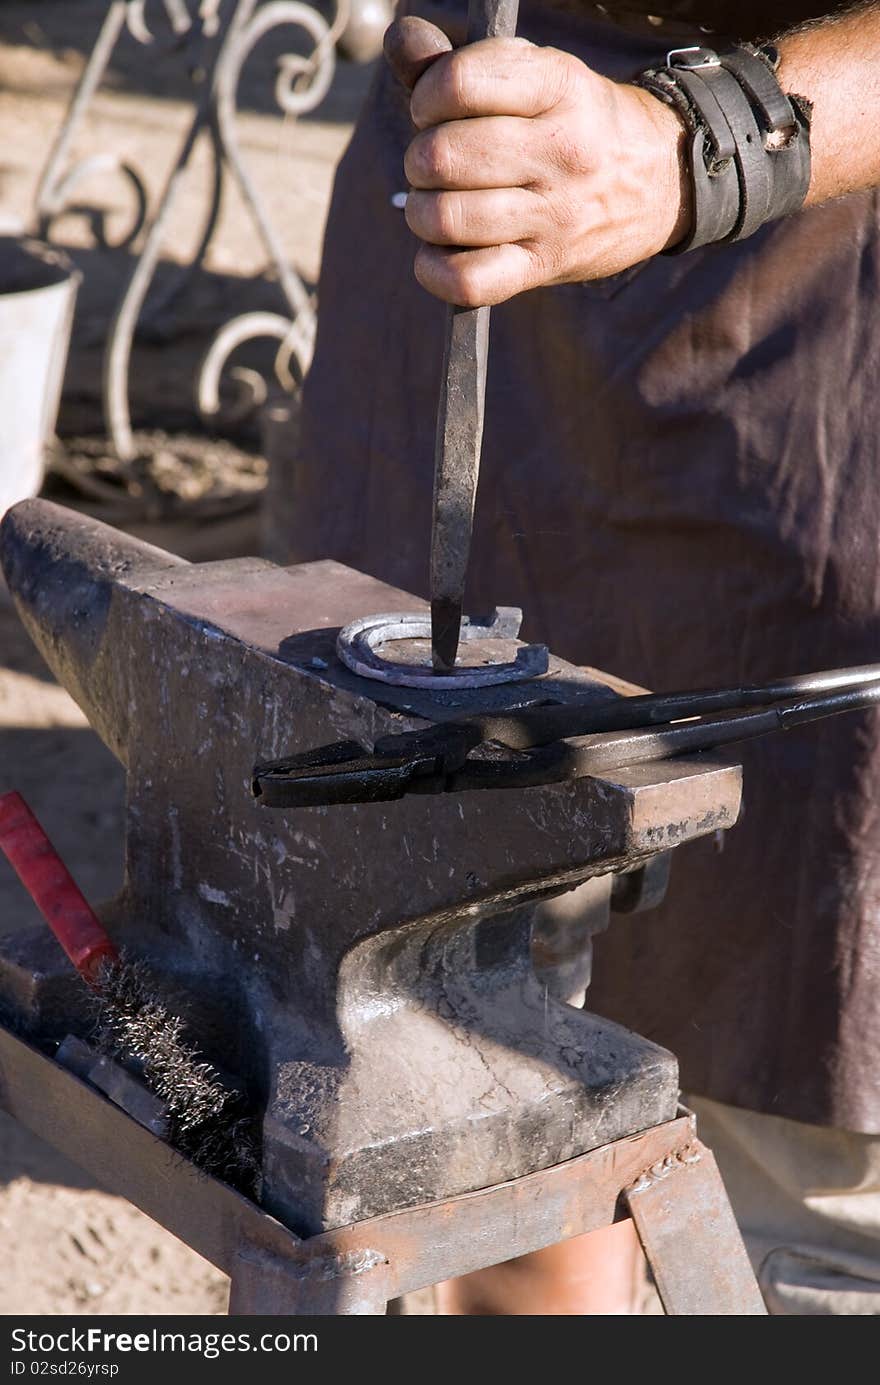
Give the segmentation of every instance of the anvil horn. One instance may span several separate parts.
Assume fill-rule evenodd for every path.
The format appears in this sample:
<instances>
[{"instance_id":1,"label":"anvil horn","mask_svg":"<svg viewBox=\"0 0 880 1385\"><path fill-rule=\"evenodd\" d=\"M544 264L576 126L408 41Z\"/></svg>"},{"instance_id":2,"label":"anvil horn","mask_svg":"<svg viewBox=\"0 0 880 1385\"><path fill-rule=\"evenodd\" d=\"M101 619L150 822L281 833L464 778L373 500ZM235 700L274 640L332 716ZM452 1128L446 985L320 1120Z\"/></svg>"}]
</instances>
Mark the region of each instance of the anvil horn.
<instances>
[{"instance_id":1,"label":"anvil horn","mask_svg":"<svg viewBox=\"0 0 880 1385\"><path fill-rule=\"evenodd\" d=\"M117 685L120 668L103 638L114 590L121 578L190 565L173 555L69 509L44 500L30 499L13 506L0 523L0 560L4 576L25 628L56 677L66 687L110 749L125 763L126 758L124 702Z\"/></svg>"}]
</instances>

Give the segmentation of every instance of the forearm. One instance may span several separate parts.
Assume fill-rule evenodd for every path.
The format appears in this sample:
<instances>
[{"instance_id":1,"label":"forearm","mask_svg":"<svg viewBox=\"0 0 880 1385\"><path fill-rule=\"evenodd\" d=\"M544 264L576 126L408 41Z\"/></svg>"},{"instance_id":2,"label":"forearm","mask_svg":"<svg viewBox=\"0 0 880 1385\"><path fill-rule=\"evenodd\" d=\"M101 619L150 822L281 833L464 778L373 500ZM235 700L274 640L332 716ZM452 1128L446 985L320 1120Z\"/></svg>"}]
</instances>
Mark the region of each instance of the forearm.
<instances>
[{"instance_id":1,"label":"forearm","mask_svg":"<svg viewBox=\"0 0 880 1385\"><path fill-rule=\"evenodd\" d=\"M653 78L651 88L607 80L567 52L514 40L492 39L451 52L443 33L411 16L389 30L390 59L413 90L411 111L418 133L407 151L405 171L412 190L406 208L407 222L421 242L414 265L420 282L435 295L462 306L497 303L535 287L607 277L691 239L703 244L693 220L706 212L696 205L689 150L701 125L693 116L694 91L683 110ZM812 113L809 205L880 184L880 0L844 16L825 20L777 40L781 60L777 75L784 89L810 103ZM720 183L721 232L710 218L708 227L722 243L744 228L749 204L760 210L774 184L737 154L741 221L734 221L737 187ZM796 161L794 185L779 181L780 204L767 203L765 220L790 211L802 194L807 168ZM748 110L731 125L748 127ZM757 118L746 142L761 134ZM763 223L756 213L746 233Z\"/></svg>"},{"instance_id":2,"label":"forearm","mask_svg":"<svg viewBox=\"0 0 880 1385\"><path fill-rule=\"evenodd\" d=\"M812 173L806 205L812 205L861 189L880 185L880 4L873 4L840 18L821 22L782 38L777 44L781 60L777 75L784 90L810 100L813 106L811 131Z\"/></svg>"}]
</instances>

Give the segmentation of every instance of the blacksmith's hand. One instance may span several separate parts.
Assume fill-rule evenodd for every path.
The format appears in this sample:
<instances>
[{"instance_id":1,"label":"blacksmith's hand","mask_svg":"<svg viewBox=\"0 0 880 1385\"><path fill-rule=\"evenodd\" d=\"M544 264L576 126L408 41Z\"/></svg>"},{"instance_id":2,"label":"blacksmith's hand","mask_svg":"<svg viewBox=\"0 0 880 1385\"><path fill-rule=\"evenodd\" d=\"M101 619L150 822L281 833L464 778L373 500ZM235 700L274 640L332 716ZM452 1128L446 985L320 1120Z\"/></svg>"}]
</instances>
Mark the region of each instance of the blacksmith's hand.
<instances>
[{"instance_id":1,"label":"blacksmith's hand","mask_svg":"<svg viewBox=\"0 0 880 1385\"><path fill-rule=\"evenodd\" d=\"M523 39L489 39L452 51L446 35L425 21L410 16L394 23L386 35L386 55L396 73L411 89L411 115L418 132L407 150L404 168L411 188L406 205L406 222L421 241L414 267L420 284L441 299L465 307L497 304L521 292L541 286L603 278L650 257L685 236L689 214L683 147L684 128L675 113L646 91L606 79L567 52L536 46Z\"/></svg>"}]
</instances>

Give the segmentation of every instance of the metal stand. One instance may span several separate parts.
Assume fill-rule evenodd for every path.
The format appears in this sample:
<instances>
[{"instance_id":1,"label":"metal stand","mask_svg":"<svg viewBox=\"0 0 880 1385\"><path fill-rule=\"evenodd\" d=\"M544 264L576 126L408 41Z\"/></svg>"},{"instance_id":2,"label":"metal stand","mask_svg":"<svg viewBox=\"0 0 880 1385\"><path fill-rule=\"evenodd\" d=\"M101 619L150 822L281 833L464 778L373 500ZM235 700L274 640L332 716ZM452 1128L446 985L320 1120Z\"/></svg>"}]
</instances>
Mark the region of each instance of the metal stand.
<instances>
[{"instance_id":1,"label":"metal stand","mask_svg":"<svg viewBox=\"0 0 880 1385\"><path fill-rule=\"evenodd\" d=\"M108 153L95 154L69 167L67 156L122 33L163 51L144 18L144 0L113 0L41 177L34 207L40 235L48 237L53 220L64 210L76 185L88 174L115 169L134 187L137 204L134 224L116 249L131 246L145 227L142 246L111 324L105 349L103 392L105 420L115 451L124 463L136 455L129 410L128 381L132 344L138 324L148 321L155 327L175 303L207 252L219 215L225 170L234 178L277 275L288 313L247 313L231 320L216 333L203 360L196 387L196 404L205 421L215 419L220 410L220 378L229 355L246 340L270 337L279 341L274 370L280 384L292 390L311 360L316 326L316 301L288 259L239 147L236 129L236 92L242 68L257 43L273 29L286 25L304 32L312 47L309 57L290 54L281 59L273 94L283 114L296 117L315 108L326 96L335 70L335 46L350 19L350 0L336 0L332 26L304 0L237 0L228 8L218 0L201 0L194 15L182 0L163 0L171 33L171 48L190 51L194 86L193 117L152 217L148 219L146 186L138 170ZM200 134L208 134L214 155L213 189L197 251L164 292L145 307L173 207ZM248 406L239 409L240 416L258 401L259 382L250 371L240 373L250 392ZM99 242L108 248L102 218L97 214L93 222Z\"/></svg>"},{"instance_id":2,"label":"metal stand","mask_svg":"<svg viewBox=\"0 0 880 1385\"><path fill-rule=\"evenodd\" d=\"M204 1175L99 1091L7 1030L0 1029L0 1100L8 1113L196 1250L231 1277L230 1315L383 1315L391 1298L531 1252L631 1216L653 1271L664 1307L669 1315L764 1315L765 1309L713 1157L696 1135L694 1118L688 1114L567 1161L496 1186L430 1204L405 1209L302 1239L228 1186Z\"/></svg>"}]
</instances>

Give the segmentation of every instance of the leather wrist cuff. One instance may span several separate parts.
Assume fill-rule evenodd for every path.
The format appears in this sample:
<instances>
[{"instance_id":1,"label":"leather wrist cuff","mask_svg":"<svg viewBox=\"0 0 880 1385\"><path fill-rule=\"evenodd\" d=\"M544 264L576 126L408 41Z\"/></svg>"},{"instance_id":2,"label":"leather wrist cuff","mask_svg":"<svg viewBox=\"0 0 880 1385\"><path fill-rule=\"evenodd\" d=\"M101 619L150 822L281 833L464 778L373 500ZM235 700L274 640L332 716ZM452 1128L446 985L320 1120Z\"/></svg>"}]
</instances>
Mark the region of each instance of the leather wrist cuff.
<instances>
[{"instance_id":1,"label":"leather wrist cuff","mask_svg":"<svg viewBox=\"0 0 880 1385\"><path fill-rule=\"evenodd\" d=\"M764 224L800 209L810 183L810 107L806 100L783 92L774 72L779 60L774 48L744 45L717 52L704 46L671 51L664 66L647 69L635 82L678 110L688 131L687 156L692 186L693 220L689 235L666 253L679 253L705 244L743 240Z\"/></svg>"}]
</instances>

